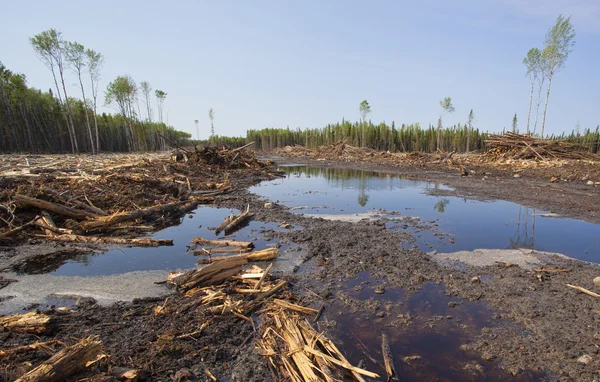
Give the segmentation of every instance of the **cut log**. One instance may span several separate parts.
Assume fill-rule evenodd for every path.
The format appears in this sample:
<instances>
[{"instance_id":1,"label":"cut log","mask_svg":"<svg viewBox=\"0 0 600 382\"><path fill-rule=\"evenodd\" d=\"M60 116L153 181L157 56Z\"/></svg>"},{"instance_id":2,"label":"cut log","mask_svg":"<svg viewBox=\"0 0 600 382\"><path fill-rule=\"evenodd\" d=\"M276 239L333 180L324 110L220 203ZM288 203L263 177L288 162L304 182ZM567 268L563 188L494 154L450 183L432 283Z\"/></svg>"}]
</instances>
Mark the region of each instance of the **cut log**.
<instances>
[{"instance_id":1,"label":"cut log","mask_svg":"<svg viewBox=\"0 0 600 382\"><path fill-rule=\"evenodd\" d=\"M394 364L391 351L387 337L386 333L382 333L382 353L384 361L386 372L388 376L388 381L399 381L398 375L396 370Z\"/></svg>"},{"instance_id":2,"label":"cut log","mask_svg":"<svg viewBox=\"0 0 600 382\"><path fill-rule=\"evenodd\" d=\"M201 264L210 264L219 262L230 259L241 258L245 259L249 262L258 261L268 261L277 258L279 255L279 251L275 248L269 248L264 250L241 254L237 255L227 256L219 256L202 259L198 262Z\"/></svg>"},{"instance_id":3,"label":"cut log","mask_svg":"<svg viewBox=\"0 0 600 382\"><path fill-rule=\"evenodd\" d=\"M226 236L241 229L248 223L253 214L249 212L249 204L246 211L236 216L223 230Z\"/></svg>"},{"instance_id":4,"label":"cut log","mask_svg":"<svg viewBox=\"0 0 600 382\"><path fill-rule=\"evenodd\" d=\"M86 363L95 359L102 349L101 343L96 336L92 336L62 350L53 356L19 378L16 382L46 382L63 381L82 370L86 367Z\"/></svg>"},{"instance_id":5,"label":"cut log","mask_svg":"<svg viewBox=\"0 0 600 382\"><path fill-rule=\"evenodd\" d=\"M228 259L211 264L199 270L192 270L185 273L172 279L171 282L177 286L179 290L186 291L191 289L204 287L216 284L221 282L240 272L241 272L241 266L247 264L247 260L242 257L230 257Z\"/></svg>"},{"instance_id":6,"label":"cut log","mask_svg":"<svg viewBox=\"0 0 600 382\"><path fill-rule=\"evenodd\" d=\"M92 243L115 244L139 247L148 247L169 246L173 245L173 239L161 239L139 238L130 238L108 237L87 236L71 234L61 234L63 235L42 236L43 238L54 241L80 243Z\"/></svg>"},{"instance_id":7,"label":"cut log","mask_svg":"<svg viewBox=\"0 0 600 382\"><path fill-rule=\"evenodd\" d=\"M277 305L290 310L305 314L314 314L318 313L318 310L306 307L301 306L293 303L291 303L285 300L278 299L274 299L273 302Z\"/></svg>"},{"instance_id":8,"label":"cut log","mask_svg":"<svg viewBox=\"0 0 600 382\"><path fill-rule=\"evenodd\" d=\"M97 218L98 215L85 211L65 206L60 204L38 199L23 195L18 194L13 196L13 201L23 206L34 207L44 211L49 211L78 220L84 220L90 218Z\"/></svg>"},{"instance_id":9,"label":"cut log","mask_svg":"<svg viewBox=\"0 0 600 382\"><path fill-rule=\"evenodd\" d=\"M181 201L155 206L149 208L126 212L119 213L104 217L97 217L93 219L82 222L81 227L87 231L102 230L108 228L113 225L122 222L135 220L141 218L147 218L154 215L160 215L173 212L180 213L185 213L197 207L202 202L211 201L215 199L211 197L204 197L189 201Z\"/></svg>"},{"instance_id":10,"label":"cut log","mask_svg":"<svg viewBox=\"0 0 600 382\"><path fill-rule=\"evenodd\" d=\"M233 221L235 217L231 214L217 227L215 231L216 235L218 235Z\"/></svg>"},{"instance_id":11,"label":"cut log","mask_svg":"<svg viewBox=\"0 0 600 382\"><path fill-rule=\"evenodd\" d=\"M206 239L199 237L195 237L190 242L203 245L207 245L223 247L234 247L249 248L253 248L254 246L252 242L248 242L232 240L212 240Z\"/></svg>"},{"instance_id":12,"label":"cut log","mask_svg":"<svg viewBox=\"0 0 600 382\"><path fill-rule=\"evenodd\" d=\"M24 314L18 314L0 317L0 326L9 331L23 333L42 334L47 330L50 322L50 316L42 313L32 312Z\"/></svg>"},{"instance_id":13,"label":"cut log","mask_svg":"<svg viewBox=\"0 0 600 382\"><path fill-rule=\"evenodd\" d=\"M212 248L208 250L206 249L194 250L193 252L195 256L203 255L222 254L241 254L243 253L252 251L252 248L243 248L237 247L239 248Z\"/></svg>"},{"instance_id":14,"label":"cut log","mask_svg":"<svg viewBox=\"0 0 600 382\"><path fill-rule=\"evenodd\" d=\"M566 286L580 291L581 292L593 297L598 298L600 298L600 294L598 294L582 287L574 285L568 284L566 284Z\"/></svg>"}]
</instances>

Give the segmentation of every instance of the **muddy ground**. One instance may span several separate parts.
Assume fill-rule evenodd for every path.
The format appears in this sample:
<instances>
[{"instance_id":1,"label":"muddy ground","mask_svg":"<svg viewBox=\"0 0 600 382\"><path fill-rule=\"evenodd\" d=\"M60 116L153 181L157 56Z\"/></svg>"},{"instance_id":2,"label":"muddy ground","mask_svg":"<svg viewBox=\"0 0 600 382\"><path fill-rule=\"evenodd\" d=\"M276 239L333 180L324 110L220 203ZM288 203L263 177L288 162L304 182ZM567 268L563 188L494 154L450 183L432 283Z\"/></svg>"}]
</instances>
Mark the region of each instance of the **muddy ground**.
<instances>
[{"instance_id":1,"label":"muddy ground","mask_svg":"<svg viewBox=\"0 0 600 382\"><path fill-rule=\"evenodd\" d=\"M303 230L275 231L266 234L283 242L292 242L301 246L304 263L291 274L274 276L289 280L290 291L299 303L316 308L324 304L326 309L318 327L341 341L344 335L331 322L344 315L356 315L372 323L373 328L391 331L425 323L432 325L429 319L399 314L403 308L371 298L358 298L347 290L358 276L367 273L370 279L359 286L368 292L383 287L384 294L403 287L408 294L416 294L429 284L439 284L446 295L484 304L491 317L483 327L457 322L447 324L466 338L461 350L478 358L477 362L457 367L464 372L455 378L477 380L493 376L498 380L593 380L600 375L600 309L597 299L567 287L567 283L595 290L592 281L600 272L599 266L550 255L544 268L570 270L563 273L537 272L501 262L482 267L465 264L442 263L420 250L401 245L411 241L410 234L386 229L383 219L353 223L308 218L292 213L287 207L275 204L270 208L244 188L266 178L259 174L240 171L229 178L239 185L226 195L216 196L215 206L242 209L249 204L257 220L278 222L301 226ZM65 342L92 334L99 334L110 357L107 365L139 369L141 380L208 380L204 369L210 370L219 380L257 381L274 379L264 359L254 351L254 336L251 326L233 316L219 316L197 338L173 339L178 335L191 332L210 317L202 307L190 305L182 296L173 295L171 302L175 308L171 314L156 316L151 311L161 301L141 301L102 307L83 299L74 313L66 315L52 310L54 328L38 340L58 339ZM402 174L410 178L435 181L454 187L450 194L479 199L503 199L600 224L598 187L586 183L600 173L598 166L580 162L556 166L524 167L481 163L467 165L469 176L462 176L455 166L445 163L388 161L384 158L336 161L305 157L302 161L320 165L358 168ZM47 356L43 353L28 353L0 359L2 380L11 380ZM31 343L38 338L31 335L1 332L2 348ZM411 378L430 379L426 366L414 368L399 356L396 367ZM381 348L372 348L369 353L380 360ZM95 368L77 378L108 371ZM294 157L278 161L299 163L301 158ZM550 182L551 177L566 179L574 173L577 178Z\"/></svg>"}]
</instances>

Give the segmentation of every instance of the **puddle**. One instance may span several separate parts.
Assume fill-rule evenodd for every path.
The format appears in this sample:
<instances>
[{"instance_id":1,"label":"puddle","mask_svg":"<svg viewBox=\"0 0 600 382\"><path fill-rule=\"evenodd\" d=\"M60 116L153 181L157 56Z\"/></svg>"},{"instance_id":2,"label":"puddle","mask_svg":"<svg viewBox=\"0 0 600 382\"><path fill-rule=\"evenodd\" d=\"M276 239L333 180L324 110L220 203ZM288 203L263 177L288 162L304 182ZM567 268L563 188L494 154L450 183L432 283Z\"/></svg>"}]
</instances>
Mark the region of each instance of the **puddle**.
<instances>
[{"instance_id":1,"label":"puddle","mask_svg":"<svg viewBox=\"0 0 600 382\"><path fill-rule=\"evenodd\" d=\"M473 334L485 328L511 324L500 319L482 301L467 302L455 297L445 296L443 284L425 283L420 291L412 293L396 288L386 289L383 294L375 294L375 288L383 283L370 279L368 273L360 273L357 278L346 283L343 289L352 302L345 306L338 297L329 312L345 312L335 315L331 313L324 315L322 322L335 336L351 363L356 364L363 360L367 369L385 375L381 351L381 332L387 335L396 368L402 381L420 381L425 380L452 381L456 380L473 381L484 379L491 381L517 380L528 381L539 380L542 375L528 371L522 372L515 377L500 369L496 362L483 360L480 354L465 347L473 340Z\"/></svg>"},{"instance_id":2,"label":"puddle","mask_svg":"<svg viewBox=\"0 0 600 382\"><path fill-rule=\"evenodd\" d=\"M570 257L600 263L600 226L574 219L559 218L547 211L534 210L515 203L504 201L485 202L454 197L444 197L429 195L427 191L450 190L442 184L405 179L396 175L358 170L293 165L280 167L287 174L285 178L264 182L250 190L266 199L294 208L293 212L302 214L335 216L341 214L359 216L369 213L390 218L415 217L421 218L405 221L389 221L388 229L406 229L414 235L418 246L425 251L449 252L470 251L480 248L508 249L513 248L528 248L544 251L561 253Z\"/></svg>"},{"instance_id":3,"label":"puddle","mask_svg":"<svg viewBox=\"0 0 600 382\"><path fill-rule=\"evenodd\" d=\"M89 276L110 275L138 271L168 271L194 268L201 257L189 252L191 239L198 236L210 239L218 238L213 228L217 226L230 214L240 212L236 210L207 207L201 207L182 218L181 224L159 231L150 237L158 239L173 239L175 245L151 248L116 248L103 253L80 253L60 252L49 258L45 256L41 258L32 260L14 269L17 274L33 274L50 273L56 276ZM271 230L281 230L279 223L266 223L252 220L249 225L227 238L243 241L253 241L257 250L277 245L277 240L265 240L263 232ZM290 244L284 244L279 249L282 254L281 261L277 261L279 267L285 267L285 272L299 264L299 260L293 261L285 255L290 248Z\"/></svg>"}]
</instances>

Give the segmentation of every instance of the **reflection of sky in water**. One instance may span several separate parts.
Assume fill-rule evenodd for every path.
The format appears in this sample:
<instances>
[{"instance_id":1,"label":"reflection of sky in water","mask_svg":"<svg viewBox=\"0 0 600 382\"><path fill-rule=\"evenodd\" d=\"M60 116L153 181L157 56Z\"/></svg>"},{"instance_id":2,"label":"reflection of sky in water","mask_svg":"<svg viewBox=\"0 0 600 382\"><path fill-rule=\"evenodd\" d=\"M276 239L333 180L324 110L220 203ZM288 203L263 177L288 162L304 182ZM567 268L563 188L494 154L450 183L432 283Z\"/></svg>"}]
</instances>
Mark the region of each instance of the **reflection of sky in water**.
<instances>
[{"instance_id":1,"label":"reflection of sky in water","mask_svg":"<svg viewBox=\"0 0 600 382\"><path fill-rule=\"evenodd\" d=\"M250 189L264 198L290 206L308 206L308 209L299 209L298 213L359 213L379 209L398 212L404 216L417 216L422 218L421 225L439 224L439 232L453 234L455 244L435 236L433 231L418 232L420 244L427 241L434 249L445 252L481 248L501 248L521 247L561 253L583 260L600 262L600 226L574 219L561 219L538 216L547 212L527 208L517 204L504 201L482 202L454 197L438 197L425 194L426 189L449 189L443 185L406 179L392 175L358 170L325 168L302 166L289 166L282 169L289 175L285 178L263 183ZM327 208L310 209L314 206L322 206Z\"/></svg>"},{"instance_id":2,"label":"reflection of sky in water","mask_svg":"<svg viewBox=\"0 0 600 382\"><path fill-rule=\"evenodd\" d=\"M140 270L166 270L187 269L195 267L200 256L195 256L191 253L186 253L191 239L198 236L210 239L216 239L215 231L207 228L216 227L231 213L238 213L238 210L206 207L200 207L191 214L187 214L180 225L165 229L156 233L151 237L159 239L173 239L175 245L152 248L124 248L112 250L96 256L79 256L73 260L69 261L51 274L69 276L75 275L82 276L114 274ZM260 240L253 241L257 249L264 249L268 244L259 232L264 229L280 229L278 223L268 223L253 221L246 227L234 234L229 238L245 241L256 238Z\"/></svg>"}]
</instances>

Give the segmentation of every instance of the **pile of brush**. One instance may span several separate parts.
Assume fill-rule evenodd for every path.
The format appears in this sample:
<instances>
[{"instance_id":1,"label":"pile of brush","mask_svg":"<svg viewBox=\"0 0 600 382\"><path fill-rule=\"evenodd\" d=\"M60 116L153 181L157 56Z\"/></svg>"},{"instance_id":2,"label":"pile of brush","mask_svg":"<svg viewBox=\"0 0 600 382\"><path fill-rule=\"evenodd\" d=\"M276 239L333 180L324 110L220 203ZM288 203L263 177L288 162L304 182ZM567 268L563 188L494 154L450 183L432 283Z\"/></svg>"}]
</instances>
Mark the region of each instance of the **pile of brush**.
<instances>
[{"instance_id":1,"label":"pile of brush","mask_svg":"<svg viewBox=\"0 0 600 382\"><path fill-rule=\"evenodd\" d=\"M538 159L544 161L551 159L575 159L600 160L600 156L596 154L591 153L588 148L582 145L563 140L539 138L529 135L507 132L501 135L490 134L489 138L485 142L491 149L489 153L494 156L500 155L503 158L510 157L516 159Z\"/></svg>"}]
</instances>

